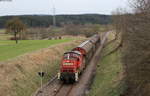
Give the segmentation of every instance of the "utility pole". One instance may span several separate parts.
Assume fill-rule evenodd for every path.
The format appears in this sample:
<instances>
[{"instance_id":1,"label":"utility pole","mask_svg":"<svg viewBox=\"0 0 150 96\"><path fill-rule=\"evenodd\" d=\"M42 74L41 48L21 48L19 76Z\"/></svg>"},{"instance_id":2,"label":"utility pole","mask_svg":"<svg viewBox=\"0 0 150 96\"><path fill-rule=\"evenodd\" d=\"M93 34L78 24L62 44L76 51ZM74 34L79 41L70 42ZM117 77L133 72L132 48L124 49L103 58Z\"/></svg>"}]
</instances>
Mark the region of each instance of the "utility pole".
<instances>
[{"instance_id":1,"label":"utility pole","mask_svg":"<svg viewBox=\"0 0 150 96\"><path fill-rule=\"evenodd\" d=\"M56 26L56 19L55 10L56 10L54 6L53 11L53 26Z\"/></svg>"},{"instance_id":2,"label":"utility pole","mask_svg":"<svg viewBox=\"0 0 150 96\"><path fill-rule=\"evenodd\" d=\"M52 5L53 9L52 7L53 11L53 26L56 27L56 17L55 13L56 15L56 10L55 5L53 0L52 1Z\"/></svg>"}]
</instances>

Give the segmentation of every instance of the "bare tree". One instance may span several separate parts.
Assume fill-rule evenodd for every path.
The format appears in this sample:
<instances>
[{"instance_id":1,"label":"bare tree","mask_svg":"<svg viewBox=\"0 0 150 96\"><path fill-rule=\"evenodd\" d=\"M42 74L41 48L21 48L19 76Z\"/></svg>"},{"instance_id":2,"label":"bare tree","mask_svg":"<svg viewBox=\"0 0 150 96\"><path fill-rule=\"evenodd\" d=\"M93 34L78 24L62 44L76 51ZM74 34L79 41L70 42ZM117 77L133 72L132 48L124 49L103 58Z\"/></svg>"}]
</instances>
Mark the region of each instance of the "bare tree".
<instances>
[{"instance_id":1,"label":"bare tree","mask_svg":"<svg viewBox=\"0 0 150 96\"><path fill-rule=\"evenodd\" d=\"M13 32L14 34L15 39L16 41L16 45L18 42L17 34L21 33L26 27L25 26L20 19L16 18L12 18L14 19L8 21L6 24L6 28L7 32Z\"/></svg>"},{"instance_id":2,"label":"bare tree","mask_svg":"<svg viewBox=\"0 0 150 96\"><path fill-rule=\"evenodd\" d=\"M120 15L118 15L122 17L118 17L116 22L117 26L116 29L123 33L121 33L121 34L123 42L122 55L122 60L126 74L126 78L125 80L127 85L127 89L125 94L123 95L128 96L150 96L150 59L148 59L150 56L150 46L149 48L150 42L150 27L149 29L150 21L150 1L148 0L132 0L130 3L133 10L133 13L131 14L128 13Z\"/></svg>"}]
</instances>

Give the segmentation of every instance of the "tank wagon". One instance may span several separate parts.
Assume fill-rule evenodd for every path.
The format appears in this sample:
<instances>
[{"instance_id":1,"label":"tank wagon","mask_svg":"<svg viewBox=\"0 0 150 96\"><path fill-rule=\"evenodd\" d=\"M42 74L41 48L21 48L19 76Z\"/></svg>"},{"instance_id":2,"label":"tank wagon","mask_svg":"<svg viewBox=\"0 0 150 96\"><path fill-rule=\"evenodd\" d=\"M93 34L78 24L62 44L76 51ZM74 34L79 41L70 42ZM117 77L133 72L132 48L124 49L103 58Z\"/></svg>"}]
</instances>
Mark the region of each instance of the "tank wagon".
<instances>
[{"instance_id":1,"label":"tank wagon","mask_svg":"<svg viewBox=\"0 0 150 96\"><path fill-rule=\"evenodd\" d=\"M62 58L60 68L60 72L58 74L58 79L62 81L68 82L73 81L73 82L76 81L76 83L79 79L79 75L83 72L87 65L89 61L90 61L96 50L100 45L101 41L100 42L100 37L99 35L95 35L93 36L78 46L74 48L70 51L65 53L64 54Z\"/></svg>"}]
</instances>

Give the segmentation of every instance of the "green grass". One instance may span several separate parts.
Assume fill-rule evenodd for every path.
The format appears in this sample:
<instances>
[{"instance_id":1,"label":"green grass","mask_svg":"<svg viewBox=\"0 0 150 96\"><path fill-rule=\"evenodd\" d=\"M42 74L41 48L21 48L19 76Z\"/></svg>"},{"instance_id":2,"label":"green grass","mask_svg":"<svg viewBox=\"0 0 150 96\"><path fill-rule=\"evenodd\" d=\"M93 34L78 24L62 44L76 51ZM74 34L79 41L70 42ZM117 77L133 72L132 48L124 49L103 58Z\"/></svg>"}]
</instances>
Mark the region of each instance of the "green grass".
<instances>
[{"instance_id":1,"label":"green grass","mask_svg":"<svg viewBox=\"0 0 150 96\"><path fill-rule=\"evenodd\" d=\"M111 56L103 57L101 60L101 64L100 62L98 69L97 67L97 71L92 87L88 96L120 96L120 95L124 89L124 86L123 81L119 80L120 77L121 79L121 77L120 73L121 75L123 68L122 70L122 65L120 61L120 51L119 51L115 53L110 55ZM103 54L104 54L112 49L114 47L112 45L108 46L104 51Z\"/></svg>"},{"instance_id":2,"label":"green grass","mask_svg":"<svg viewBox=\"0 0 150 96\"><path fill-rule=\"evenodd\" d=\"M33 52L31 51L37 50L41 48L45 48L50 46L51 45L52 45L65 42L73 40L71 39L64 39L62 40L23 40L19 41L19 44L15 44L15 41L5 40L2 41L1 39L0 44L0 61L4 61L5 60L10 59L23 54L29 52Z\"/></svg>"}]
</instances>

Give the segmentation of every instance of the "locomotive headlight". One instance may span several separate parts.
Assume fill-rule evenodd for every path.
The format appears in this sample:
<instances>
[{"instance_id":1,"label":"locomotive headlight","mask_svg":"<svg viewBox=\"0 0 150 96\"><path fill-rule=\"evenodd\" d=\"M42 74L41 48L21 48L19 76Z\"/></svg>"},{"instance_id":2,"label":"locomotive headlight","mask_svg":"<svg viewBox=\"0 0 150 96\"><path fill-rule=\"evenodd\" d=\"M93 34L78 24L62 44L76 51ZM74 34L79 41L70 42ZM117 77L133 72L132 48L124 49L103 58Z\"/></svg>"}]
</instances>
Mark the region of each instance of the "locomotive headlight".
<instances>
[{"instance_id":1,"label":"locomotive headlight","mask_svg":"<svg viewBox=\"0 0 150 96\"><path fill-rule=\"evenodd\" d=\"M73 65L73 63L68 62L64 62L63 65Z\"/></svg>"}]
</instances>

